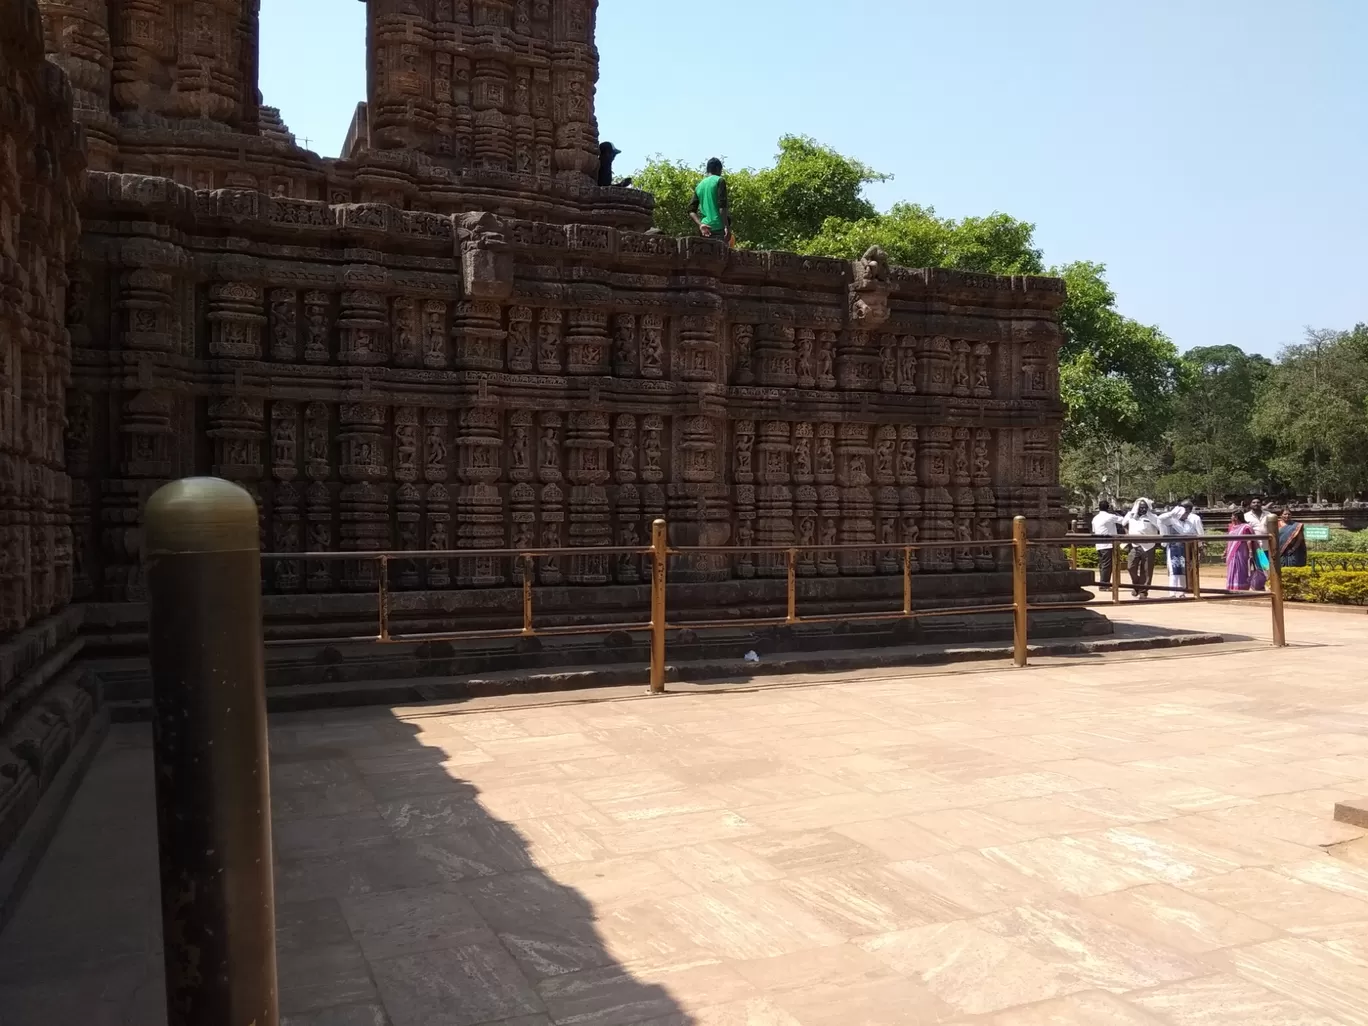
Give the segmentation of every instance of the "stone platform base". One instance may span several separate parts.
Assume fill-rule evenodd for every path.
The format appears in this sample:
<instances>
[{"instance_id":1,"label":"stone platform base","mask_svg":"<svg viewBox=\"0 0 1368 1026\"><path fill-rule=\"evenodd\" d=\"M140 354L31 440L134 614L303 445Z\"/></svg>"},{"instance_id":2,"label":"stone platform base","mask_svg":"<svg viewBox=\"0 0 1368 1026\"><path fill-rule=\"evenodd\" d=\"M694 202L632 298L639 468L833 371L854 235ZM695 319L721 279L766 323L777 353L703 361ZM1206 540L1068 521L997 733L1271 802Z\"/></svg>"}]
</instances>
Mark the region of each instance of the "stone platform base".
<instances>
[{"instance_id":1,"label":"stone platform base","mask_svg":"<svg viewBox=\"0 0 1368 1026\"><path fill-rule=\"evenodd\" d=\"M409 679L457 678L504 673L540 674L587 666L639 674L648 660L649 591L646 585L597 588L538 587L533 595L537 627L623 627L589 634L526 638L377 643L369 639L379 632L376 595L266 596L264 607L268 686L274 690ZM752 649L761 655L881 649L906 645L943 646L989 643L1011 639L1011 615L973 613L973 608L1010 603L1010 574L923 575L914 578L914 609L965 609L965 613L904 620L844 621L755 628L687 628L688 623L782 619L786 609L786 583L781 578L671 585L666 599L672 628L667 639L667 657L673 664L739 660ZM87 605L85 635L89 659L100 678L106 699L121 704L150 700L144 605ZM510 629L521 624L521 589L397 593L391 597L391 635ZM799 580L799 617L897 611L902 600L901 576ZM1030 633L1035 639L1107 636L1113 631L1109 619L1089 609L1032 614ZM1076 602L1086 599L1087 572L1062 571L1031 576L1032 602Z\"/></svg>"}]
</instances>

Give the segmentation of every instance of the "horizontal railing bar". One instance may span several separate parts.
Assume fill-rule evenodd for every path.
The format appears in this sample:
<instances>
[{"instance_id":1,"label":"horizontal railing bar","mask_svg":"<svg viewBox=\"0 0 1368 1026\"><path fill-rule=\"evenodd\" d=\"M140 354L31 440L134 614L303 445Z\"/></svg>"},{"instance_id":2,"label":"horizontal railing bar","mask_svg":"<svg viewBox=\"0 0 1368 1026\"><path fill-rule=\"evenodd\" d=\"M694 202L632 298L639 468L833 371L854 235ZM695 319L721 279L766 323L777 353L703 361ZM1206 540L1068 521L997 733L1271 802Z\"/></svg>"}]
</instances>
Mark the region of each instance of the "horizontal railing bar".
<instances>
[{"instance_id":1,"label":"horizontal railing bar","mask_svg":"<svg viewBox=\"0 0 1368 1026\"><path fill-rule=\"evenodd\" d=\"M389 550L346 552L323 551L284 553L280 552L262 553L260 558L267 560L377 560L384 558L397 561L406 560L474 558L541 558L565 556L604 555L650 555L653 551L650 547L595 546L528 550L516 549L414 550Z\"/></svg>"},{"instance_id":2,"label":"horizontal railing bar","mask_svg":"<svg viewBox=\"0 0 1368 1026\"><path fill-rule=\"evenodd\" d=\"M651 627L651 623L640 623L533 628L530 633L521 628L510 628L460 632L439 632L404 634L392 634L384 640L386 644L441 641L492 640L505 638L569 636L580 634L605 634L617 631L648 631Z\"/></svg>"},{"instance_id":3,"label":"horizontal railing bar","mask_svg":"<svg viewBox=\"0 0 1368 1026\"><path fill-rule=\"evenodd\" d=\"M1011 540L992 539L988 540L920 542L914 543L856 543L732 546L695 546L668 549L670 555L708 554L785 553L791 551L801 552L816 551L826 552L893 551L939 549L1010 548L1014 544Z\"/></svg>"},{"instance_id":4,"label":"horizontal railing bar","mask_svg":"<svg viewBox=\"0 0 1368 1026\"><path fill-rule=\"evenodd\" d=\"M1063 538L1026 538L1026 544L1055 544L1059 546L1085 546L1085 544L1099 544L1104 547L1110 544L1138 544L1188 542L1199 544L1206 542L1267 542L1272 539L1272 535L1068 535Z\"/></svg>"}]
</instances>

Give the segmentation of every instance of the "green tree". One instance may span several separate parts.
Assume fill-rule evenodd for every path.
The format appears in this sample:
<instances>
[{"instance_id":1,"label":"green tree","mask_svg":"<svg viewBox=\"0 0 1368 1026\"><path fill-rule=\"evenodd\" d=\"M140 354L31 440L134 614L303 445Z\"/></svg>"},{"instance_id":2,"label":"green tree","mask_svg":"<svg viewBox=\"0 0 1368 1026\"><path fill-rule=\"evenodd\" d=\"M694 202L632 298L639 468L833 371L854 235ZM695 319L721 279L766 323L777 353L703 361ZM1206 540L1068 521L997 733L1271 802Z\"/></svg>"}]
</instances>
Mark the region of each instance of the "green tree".
<instances>
[{"instance_id":1,"label":"green tree","mask_svg":"<svg viewBox=\"0 0 1368 1026\"><path fill-rule=\"evenodd\" d=\"M1368 486L1368 329L1361 325L1350 331L1308 330L1305 343L1284 348L1254 406L1252 427L1255 435L1268 441L1275 450L1269 466L1279 481L1305 494L1346 498Z\"/></svg>"},{"instance_id":2,"label":"green tree","mask_svg":"<svg viewBox=\"0 0 1368 1026\"><path fill-rule=\"evenodd\" d=\"M1174 402L1174 421L1168 437L1173 467L1160 482L1160 490L1204 495L1213 503L1228 495L1261 491L1267 480L1267 443L1254 437L1250 421L1259 395L1273 369L1273 363L1263 356L1248 354L1235 345L1195 348L1182 356L1181 386Z\"/></svg>"},{"instance_id":3,"label":"green tree","mask_svg":"<svg viewBox=\"0 0 1368 1026\"><path fill-rule=\"evenodd\" d=\"M1173 403L1183 371L1175 345L1156 327L1144 325L1117 312L1114 293L1105 278L1105 265L1077 261L1050 271L1064 280L1069 294L1059 313L1065 341L1060 351L1061 394L1068 413L1068 433L1073 444L1096 444L1100 440L1146 444L1156 444L1171 423Z\"/></svg>"},{"instance_id":4,"label":"green tree","mask_svg":"<svg viewBox=\"0 0 1368 1026\"><path fill-rule=\"evenodd\" d=\"M864 187L889 177L806 137L786 136L781 139L773 167L758 169L730 169L725 172L737 243L746 248L787 250L807 255L854 259L872 245L882 245L892 263L914 267L944 267L998 274L1042 274L1043 258L1033 242L1034 225L1000 213L957 220L939 217L932 208L906 203L895 204L887 213L879 213L864 194ZM696 184L704 174L703 167L656 157L634 176L635 185L655 195L655 226L668 234L681 235L696 231L688 213Z\"/></svg>"}]
</instances>

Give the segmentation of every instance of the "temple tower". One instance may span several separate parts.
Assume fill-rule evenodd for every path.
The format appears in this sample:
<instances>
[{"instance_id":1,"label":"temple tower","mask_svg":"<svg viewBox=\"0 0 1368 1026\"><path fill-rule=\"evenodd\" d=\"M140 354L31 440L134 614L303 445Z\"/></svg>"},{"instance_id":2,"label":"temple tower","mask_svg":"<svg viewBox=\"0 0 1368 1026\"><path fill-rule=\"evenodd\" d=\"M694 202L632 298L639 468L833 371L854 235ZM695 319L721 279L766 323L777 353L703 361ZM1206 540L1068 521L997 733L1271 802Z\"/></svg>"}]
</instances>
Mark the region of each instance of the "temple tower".
<instances>
[{"instance_id":1,"label":"temple tower","mask_svg":"<svg viewBox=\"0 0 1368 1026\"><path fill-rule=\"evenodd\" d=\"M594 39L597 0L362 0L367 3L368 101L368 149L418 151L460 171L508 172L547 178L570 178L597 175L599 141L593 106L599 64Z\"/></svg>"}]
</instances>

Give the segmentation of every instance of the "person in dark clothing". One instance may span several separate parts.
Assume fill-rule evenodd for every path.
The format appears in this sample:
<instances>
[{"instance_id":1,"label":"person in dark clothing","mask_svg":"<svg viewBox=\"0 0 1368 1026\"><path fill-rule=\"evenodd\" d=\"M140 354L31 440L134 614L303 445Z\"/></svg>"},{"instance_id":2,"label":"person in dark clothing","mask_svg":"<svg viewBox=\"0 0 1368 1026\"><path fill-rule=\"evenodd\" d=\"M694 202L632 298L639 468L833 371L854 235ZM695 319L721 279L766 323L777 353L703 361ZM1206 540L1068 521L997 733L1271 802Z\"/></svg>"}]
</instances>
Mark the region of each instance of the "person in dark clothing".
<instances>
[{"instance_id":1,"label":"person in dark clothing","mask_svg":"<svg viewBox=\"0 0 1368 1026\"><path fill-rule=\"evenodd\" d=\"M621 152L610 142L605 141L600 144L600 160L598 172L597 185L601 187L609 187L613 185L613 164L615 159Z\"/></svg>"},{"instance_id":2,"label":"person in dark clothing","mask_svg":"<svg viewBox=\"0 0 1368 1026\"><path fill-rule=\"evenodd\" d=\"M713 157L706 165L707 174L697 185L689 210L689 216L699 228L703 237L719 237L729 244L732 236L732 226L726 182L722 175L723 167L721 159Z\"/></svg>"}]
</instances>

